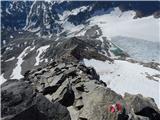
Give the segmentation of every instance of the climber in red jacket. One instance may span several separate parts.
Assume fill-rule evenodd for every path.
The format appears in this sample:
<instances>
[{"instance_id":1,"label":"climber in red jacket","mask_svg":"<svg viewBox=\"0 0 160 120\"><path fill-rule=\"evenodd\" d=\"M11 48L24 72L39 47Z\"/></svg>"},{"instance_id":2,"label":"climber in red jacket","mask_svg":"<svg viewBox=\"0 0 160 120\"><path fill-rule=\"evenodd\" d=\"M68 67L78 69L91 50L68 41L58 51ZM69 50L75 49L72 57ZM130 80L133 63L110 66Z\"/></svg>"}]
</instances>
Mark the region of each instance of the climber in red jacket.
<instances>
[{"instance_id":1,"label":"climber in red jacket","mask_svg":"<svg viewBox=\"0 0 160 120\"><path fill-rule=\"evenodd\" d=\"M120 112L120 114L123 110L124 109L125 109L120 102L117 102L117 103L110 106L110 112L114 113L115 112Z\"/></svg>"},{"instance_id":2,"label":"climber in red jacket","mask_svg":"<svg viewBox=\"0 0 160 120\"><path fill-rule=\"evenodd\" d=\"M126 109L124 105L120 102L117 102L117 103L110 106L110 112L113 113L118 112L119 113L118 116L118 120L128 120L129 117L126 113Z\"/></svg>"}]
</instances>

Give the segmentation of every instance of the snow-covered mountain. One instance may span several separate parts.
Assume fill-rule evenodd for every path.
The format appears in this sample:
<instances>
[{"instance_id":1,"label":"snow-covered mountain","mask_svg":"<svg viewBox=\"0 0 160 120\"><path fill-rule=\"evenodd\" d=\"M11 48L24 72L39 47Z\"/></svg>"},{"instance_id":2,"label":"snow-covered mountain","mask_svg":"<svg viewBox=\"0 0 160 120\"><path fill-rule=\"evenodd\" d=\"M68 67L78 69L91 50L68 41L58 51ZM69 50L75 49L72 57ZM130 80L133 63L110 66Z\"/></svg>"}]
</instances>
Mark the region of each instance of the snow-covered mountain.
<instances>
[{"instance_id":1,"label":"snow-covered mountain","mask_svg":"<svg viewBox=\"0 0 160 120\"><path fill-rule=\"evenodd\" d=\"M60 2L56 1L1 1L2 21L2 29L6 30L5 31L2 35L2 39L8 36L7 34L10 30L15 31L24 29L25 30L37 33L39 35L47 35L51 33L55 33L65 31L65 26L69 24L70 25L78 25L87 23L88 19L98 15L102 15L102 20L104 15L113 11L116 7L120 7L119 13L116 14L120 17L120 10L124 12L125 11L131 10L135 12L133 16L131 17L137 18L141 18L139 17L154 15L155 18L159 17L159 7L158 2L136 2L132 1L128 2L104 1L97 2L95 1L64 1Z\"/></svg>"},{"instance_id":2,"label":"snow-covered mountain","mask_svg":"<svg viewBox=\"0 0 160 120\"><path fill-rule=\"evenodd\" d=\"M8 79L22 79L28 70L37 69L50 63L54 60L66 62L71 61L83 63L88 66L93 66L100 75L100 79L107 83L107 85L118 93L123 95L126 92L137 94L139 93L147 97L153 97L158 105L158 91L160 76L160 67L159 58L160 54L159 39L159 21L160 13L159 2L129 2L103 1L99 2L93 1L65 1L61 2L49 1L18 1L14 2L10 1L1 1L2 38L1 39L2 46L1 51L1 59L2 73L0 77L2 83Z\"/></svg>"}]
</instances>

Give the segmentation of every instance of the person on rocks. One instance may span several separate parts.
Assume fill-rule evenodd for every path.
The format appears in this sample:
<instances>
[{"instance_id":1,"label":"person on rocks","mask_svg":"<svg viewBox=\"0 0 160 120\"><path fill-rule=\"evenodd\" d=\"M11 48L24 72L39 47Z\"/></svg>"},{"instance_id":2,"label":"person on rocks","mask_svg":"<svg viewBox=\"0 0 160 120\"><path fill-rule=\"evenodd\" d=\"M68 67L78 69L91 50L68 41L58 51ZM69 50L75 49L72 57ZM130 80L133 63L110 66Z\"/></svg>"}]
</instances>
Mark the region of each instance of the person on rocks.
<instances>
[{"instance_id":1,"label":"person on rocks","mask_svg":"<svg viewBox=\"0 0 160 120\"><path fill-rule=\"evenodd\" d=\"M113 113L117 112L118 114L118 120L128 120L129 118L129 117L126 113L126 109L125 104L124 106L121 102L117 102L117 103L110 106L110 112Z\"/></svg>"}]
</instances>

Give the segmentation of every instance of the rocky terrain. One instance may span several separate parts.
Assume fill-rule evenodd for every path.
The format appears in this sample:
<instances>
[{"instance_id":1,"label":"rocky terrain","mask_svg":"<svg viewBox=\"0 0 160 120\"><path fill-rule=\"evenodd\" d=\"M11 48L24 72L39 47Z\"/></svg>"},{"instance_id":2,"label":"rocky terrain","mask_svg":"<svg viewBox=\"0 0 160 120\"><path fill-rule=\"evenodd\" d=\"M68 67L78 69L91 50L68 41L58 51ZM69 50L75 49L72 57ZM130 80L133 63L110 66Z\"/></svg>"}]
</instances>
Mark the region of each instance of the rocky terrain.
<instances>
[{"instance_id":1,"label":"rocky terrain","mask_svg":"<svg viewBox=\"0 0 160 120\"><path fill-rule=\"evenodd\" d=\"M71 120L114 120L118 119L118 112L112 114L109 110L109 106L117 102L117 101L125 103L127 105L126 112L130 117L130 120L158 120L160 116L160 111L152 98L146 98L141 95L135 95L127 94L123 97L107 87L106 83L105 83L99 79L99 76L94 69L90 67L86 67L83 63L67 62L54 61L45 67L36 69L26 72L23 79L19 80L8 80L7 82L3 83L1 87L2 91L2 120L21 120L19 119L27 120L29 119L34 120ZM124 115L122 119L126 120L125 119Z\"/></svg>"},{"instance_id":2,"label":"rocky terrain","mask_svg":"<svg viewBox=\"0 0 160 120\"><path fill-rule=\"evenodd\" d=\"M96 26L92 26L91 28L86 31L84 36L68 37L63 37L63 36L56 41L57 38L40 38L32 34L30 35L26 35L26 34L19 36L8 45L2 48L2 56L1 60L2 64L2 73L4 77L4 78L8 79L13 78L22 78L25 72L34 68L45 65L53 60L57 59L57 58L62 60L63 61L73 61L77 62L84 59L84 58L91 59L91 58L104 61L107 60L113 61L111 57L113 53L117 56L123 56L121 57L129 56L125 52L116 47L108 40L104 36L103 41L100 40L99 35L96 34L96 30L101 30ZM21 70L19 71L16 66L18 65L16 64L21 64ZM16 75L12 72L15 70L19 75ZM116 50L120 52L117 55ZM113 49L115 50L110 50ZM21 61L22 58L22 63Z\"/></svg>"},{"instance_id":3,"label":"rocky terrain","mask_svg":"<svg viewBox=\"0 0 160 120\"><path fill-rule=\"evenodd\" d=\"M158 31L159 15L159 2L136 2L130 1L126 2L108 1L103 1L99 2L93 1L88 2L74 1L1 1L1 8L2 30L1 35L1 73L0 77L1 91L1 119L4 120L160 120L159 88L160 76L160 65L158 56L160 51L158 45L159 35ZM120 109L115 105L121 104Z\"/></svg>"}]
</instances>

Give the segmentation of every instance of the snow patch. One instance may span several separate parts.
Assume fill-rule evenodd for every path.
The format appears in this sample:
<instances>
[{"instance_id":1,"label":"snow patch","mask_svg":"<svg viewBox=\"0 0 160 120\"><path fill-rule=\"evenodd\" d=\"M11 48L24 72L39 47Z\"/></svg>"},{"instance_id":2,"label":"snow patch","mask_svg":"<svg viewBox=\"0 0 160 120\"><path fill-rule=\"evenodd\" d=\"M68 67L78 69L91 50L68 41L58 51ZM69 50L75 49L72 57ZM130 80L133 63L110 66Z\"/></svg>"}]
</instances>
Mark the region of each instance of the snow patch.
<instances>
[{"instance_id":1,"label":"snow patch","mask_svg":"<svg viewBox=\"0 0 160 120\"><path fill-rule=\"evenodd\" d=\"M15 57L11 57L13 58L10 58L4 62L8 62L11 61L15 59Z\"/></svg>"},{"instance_id":2,"label":"snow patch","mask_svg":"<svg viewBox=\"0 0 160 120\"><path fill-rule=\"evenodd\" d=\"M23 62L23 58L27 55L27 51L31 48L30 47L29 45L28 47L26 47L23 51L17 58L18 62L17 60L16 66L13 70L11 77L13 79L19 79L23 78L23 75L21 75L21 68L22 70L21 66Z\"/></svg>"},{"instance_id":3,"label":"snow patch","mask_svg":"<svg viewBox=\"0 0 160 120\"><path fill-rule=\"evenodd\" d=\"M12 40L14 38L11 34L10 37Z\"/></svg>"},{"instance_id":4,"label":"snow patch","mask_svg":"<svg viewBox=\"0 0 160 120\"><path fill-rule=\"evenodd\" d=\"M6 40L2 40L3 45L6 45Z\"/></svg>"},{"instance_id":5,"label":"snow patch","mask_svg":"<svg viewBox=\"0 0 160 120\"><path fill-rule=\"evenodd\" d=\"M64 21L66 21L68 17L68 16L72 15L76 15L80 12L82 12L86 10L87 8L88 10L88 6L82 6L82 7L74 9L70 11L66 10L68 11L64 11L62 15L60 14L58 14L59 19L62 21L66 20Z\"/></svg>"},{"instance_id":6,"label":"snow patch","mask_svg":"<svg viewBox=\"0 0 160 120\"><path fill-rule=\"evenodd\" d=\"M38 49L37 48L38 55L36 57L36 62L34 66L40 65L38 64L42 61L40 60L41 58L42 53L43 53L51 46L49 45L45 45L47 46L43 46Z\"/></svg>"},{"instance_id":7,"label":"snow patch","mask_svg":"<svg viewBox=\"0 0 160 120\"><path fill-rule=\"evenodd\" d=\"M8 50L13 50L13 47L10 47L10 46L6 48L6 52Z\"/></svg>"},{"instance_id":8,"label":"snow patch","mask_svg":"<svg viewBox=\"0 0 160 120\"><path fill-rule=\"evenodd\" d=\"M13 14L8 10L10 9L6 8L6 13L11 14Z\"/></svg>"},{"instance_id":9,"label":"snow patch","mask_svg":"<svg viewBox=\"0 0 160 120\"><path fill-rule=\"evenodd\" d=\"M8 80L4 78L4 73L0 75L0 85L6 81Z\"/></svg>"},{"instance_id":10,"label":"snow patch","mask_svg":"<svg viewBox=\"0 0 160 120\"><path fill-rule=\"evenodd\" d=\"M23 34L23 32L18 32L19 34Z\"/></svg>"},{"instance_id":11,"label":"snow patch","mask_svg":"<svg viewBox=\"0 0 160 120\"><path fill-rule=\"evenodd\" d=\"M27 16L26 20L26 24L24 28L23 29L23 30L27 30L29 27L29 16L31 16L32 12L32 10L36 2L36 0L35 0L33 4L32 4L28 15Z\"/></svg>"},{"instance_id":12,"label":"snow patch","mask_svg":"<svg viewBox=\"0 0 160 120\"><path fill-rule=\"evenodd\" d=\"M40 27L36 27L38 28L28 29L29 32L36 32L40 31ZM32 22L31 27L33 24Z\"/></svg>"},{"instance_id":13,"label":"snow patch","mask_svg":"<svg viewBox=\"0 0 160 120\"><path fill-rule=\"evenodd\" d=\"M68 33L68 35L66 36L71 37L76 36L84 33L79 32L84 28L84 25L78 25L76 26L70 22L67 21L67 23L66 21L63 25L63 29L64 28L62 32L63 32L67 31Z\"/></svg>"}]
</instances>

